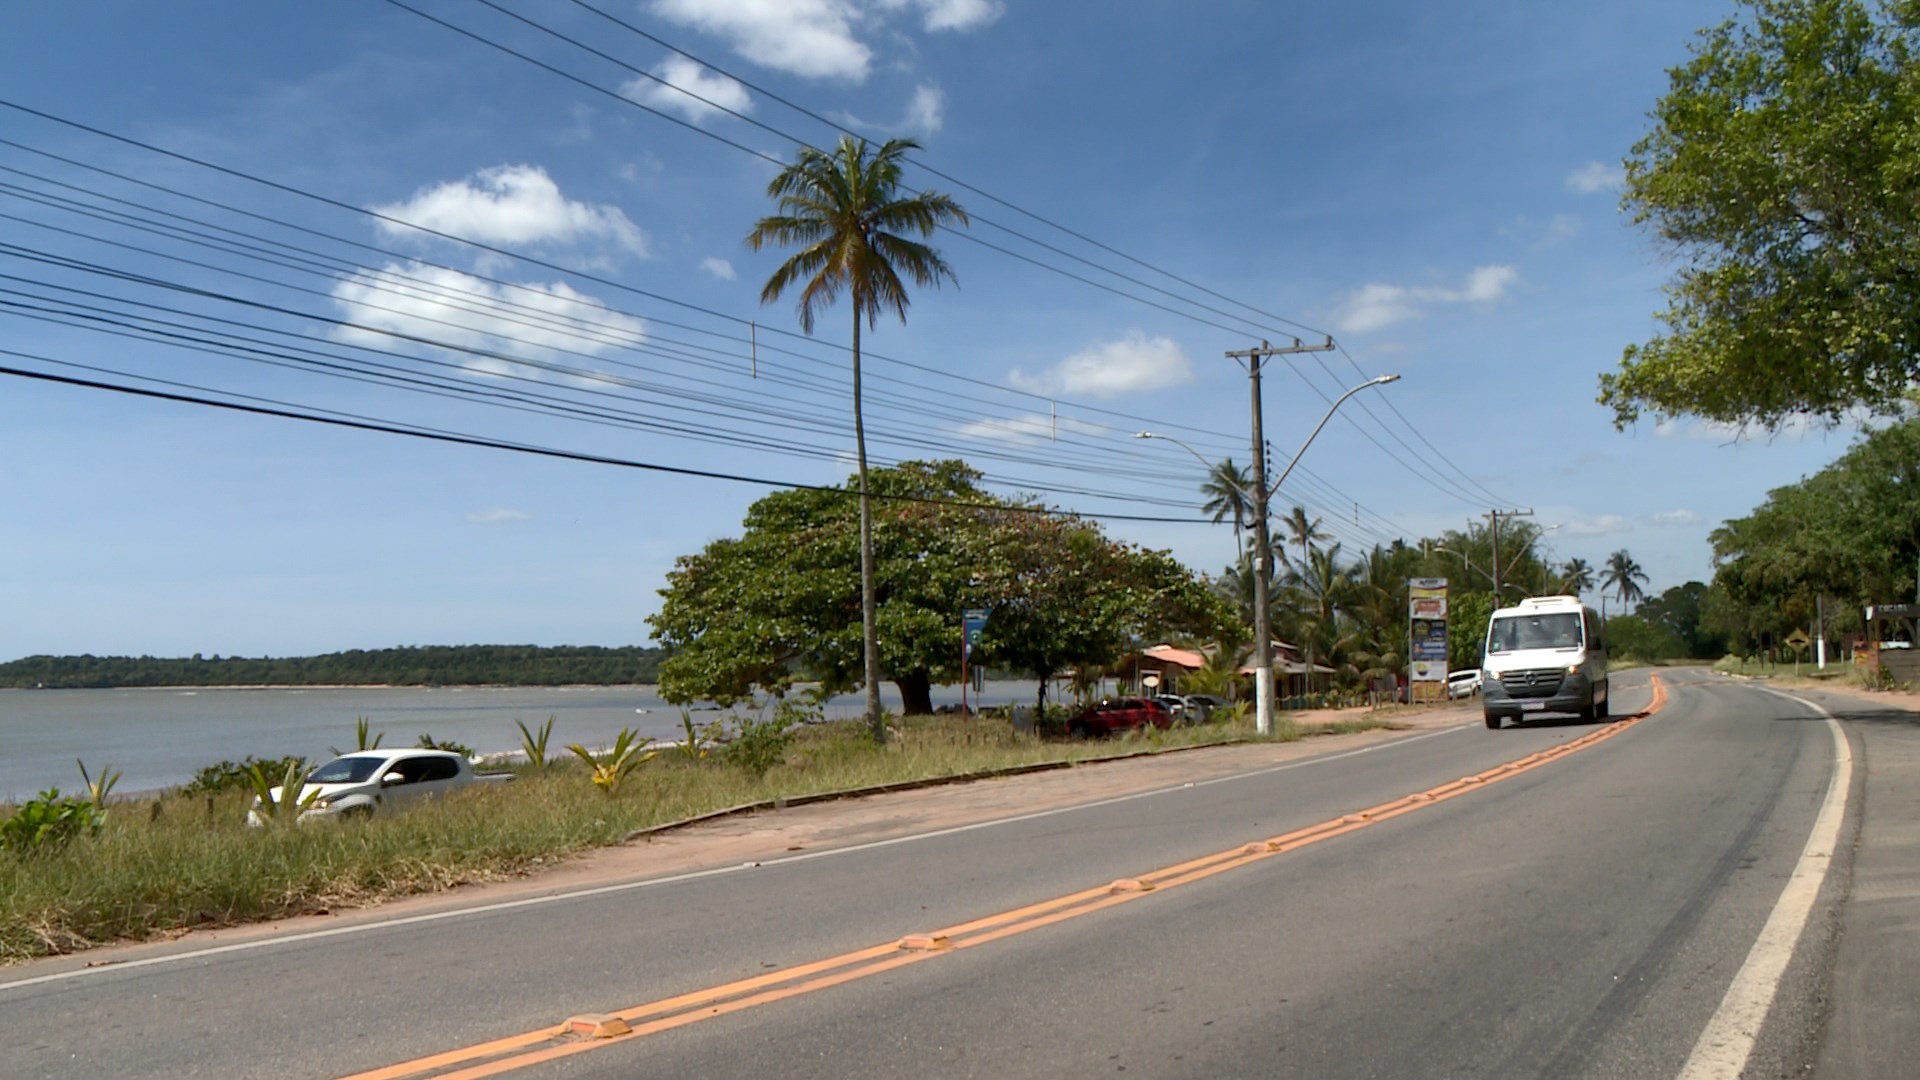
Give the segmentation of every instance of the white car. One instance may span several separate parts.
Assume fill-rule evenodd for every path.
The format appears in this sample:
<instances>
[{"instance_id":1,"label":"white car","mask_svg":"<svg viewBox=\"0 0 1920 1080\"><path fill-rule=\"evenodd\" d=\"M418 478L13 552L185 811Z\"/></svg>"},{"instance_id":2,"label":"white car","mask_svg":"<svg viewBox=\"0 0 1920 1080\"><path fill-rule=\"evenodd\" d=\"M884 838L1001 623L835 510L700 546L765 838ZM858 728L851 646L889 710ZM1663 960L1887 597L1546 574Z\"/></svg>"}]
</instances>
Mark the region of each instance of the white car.
<instances>
[{"instance_id":1,"label":"white car","mask_svg":"<svg viewBox=\"0 0 1920 1080\"><path fill-rule=\"evenodd\" d=\"M1482 674L1480 669L1467 669L1451 672L1447 678L1447 695L1448 699L1470 698L1480 693Z\"/></svg>"},{"instance_id":2,"label":"white car","mask_svg":"<svg viewBox=\"0 0 1920 1080\"><path fill-rule=\"evenodd\" d=\"M377 810L386 811L455 791L480 781L467 758L458 753L423 749L376 749L347 753L309 773L296 798L303 801L311 794L315 797L301 816L302 820L372 814ZM249 825L265 825L258 795L248 815ZM277 804L283 796L282 788L274 787L269 794Z\"/></svg>"}]
</instances>

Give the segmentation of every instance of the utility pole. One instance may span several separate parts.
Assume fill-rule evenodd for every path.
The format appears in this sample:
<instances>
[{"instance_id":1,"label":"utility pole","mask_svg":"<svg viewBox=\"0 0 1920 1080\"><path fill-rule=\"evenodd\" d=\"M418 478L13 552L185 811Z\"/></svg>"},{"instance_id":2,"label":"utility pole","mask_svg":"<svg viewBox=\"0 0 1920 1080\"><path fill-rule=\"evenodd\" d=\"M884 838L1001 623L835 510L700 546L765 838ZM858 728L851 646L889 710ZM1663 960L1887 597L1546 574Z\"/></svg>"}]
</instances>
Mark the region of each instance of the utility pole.
<instances>
[{"instance_id":1,"label":"utility pole","mask_svg":"<svg viewBox=\"0 0 1920 1080\"><path fill-rule=\"evenodd\" d=\"M1273 347L1265 340L1256 348L1226 352L1226 357L1245 360L1250 376L1252 419L1251 429L1252 467L1255 484L1256 553L1254 590L1255 628L1256 730L1261 735L1271 734L1273 729L1273 679L1269 603L1269 581L1272 562L1268 509L1270 491L1267 481L1261 386L1261 365L1266 358L1277 355L1330 351L1335 347L1330 336L1322 345L1305 345L1296 337L1290 346Z\"/></svg>"},{"instance_id":2,"label":"utility pole","mask_svg":"<svg viewBox=\"0 0 1920 1080\"><path fill-rule=\"evenodd\" d=\"M1501 517L1530 517L1535 512L1531 509L1521 510L1517 509L1505 510L1493 509L1485 515L1490 521L1493 564L1493 580L1495 607L1503 606L1501 597L1500 564L1498 545L1499 539L1499 522Z\"/></svg>"}]
</instances>

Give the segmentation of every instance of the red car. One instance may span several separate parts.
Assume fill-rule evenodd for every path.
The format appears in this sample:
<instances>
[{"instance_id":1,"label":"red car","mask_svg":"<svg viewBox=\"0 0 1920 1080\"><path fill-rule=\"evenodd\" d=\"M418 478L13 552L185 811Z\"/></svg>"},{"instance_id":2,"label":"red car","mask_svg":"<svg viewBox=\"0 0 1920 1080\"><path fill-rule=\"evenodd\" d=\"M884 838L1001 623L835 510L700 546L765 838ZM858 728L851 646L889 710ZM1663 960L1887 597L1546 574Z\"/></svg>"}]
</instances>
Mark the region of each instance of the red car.
<instances>
[{"instance_id":1,"label":"red car","mask_svg":"<svg viewBox=\"0 0 1920 1080\"><path fill-rule=\"evenodd\" d=\"M1151 725L1164 730L1172 725L1173 719L1168 709L1157 701L1135 698L1110 699L1088 708L1070 718L1067 730L1070 736L1077 738L1099 735Z\"/></svg>"}]
</instances>

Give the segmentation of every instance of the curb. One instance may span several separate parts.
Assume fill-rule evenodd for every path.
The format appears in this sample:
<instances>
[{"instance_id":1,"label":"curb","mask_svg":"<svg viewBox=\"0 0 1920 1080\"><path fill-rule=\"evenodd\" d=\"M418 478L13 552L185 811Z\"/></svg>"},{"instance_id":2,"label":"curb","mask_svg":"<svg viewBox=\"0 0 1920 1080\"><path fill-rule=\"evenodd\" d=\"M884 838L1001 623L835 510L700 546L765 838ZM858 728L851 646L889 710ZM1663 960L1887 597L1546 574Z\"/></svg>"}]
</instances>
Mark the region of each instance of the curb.
<instances>
[{"instance_id":1,"label":"curb","mask_svg":"<svg viewBox=\"0 0 1920 1080\"><path fill-rule=\"evenodd\" d=\"M737 805L632 831L621 839L620 843L629 843L700 824L732 817L832 801L848 800L878 795L1076 768L1234 746L1253 745L1252 740L1139 751L1084 759L1037 763L983 771L761 800ZM1392 730L1390 721L1381 729Z\"/></svg>"}]
</instances>

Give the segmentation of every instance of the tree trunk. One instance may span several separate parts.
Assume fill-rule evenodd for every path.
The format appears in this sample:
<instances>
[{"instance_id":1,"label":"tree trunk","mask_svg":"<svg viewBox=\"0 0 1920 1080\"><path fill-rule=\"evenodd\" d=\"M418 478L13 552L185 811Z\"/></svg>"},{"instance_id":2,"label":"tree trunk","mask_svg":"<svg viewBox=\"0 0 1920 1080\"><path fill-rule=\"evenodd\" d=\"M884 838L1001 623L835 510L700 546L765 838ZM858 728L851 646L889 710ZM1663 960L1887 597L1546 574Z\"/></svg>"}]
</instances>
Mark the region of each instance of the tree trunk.
<instances>
[{"instance_id":1,"label":"tree trunk","mask_svg":"<svg viewBox=\"0 0 1920 1080\"><path fill-rule=\"evenodd\" d=\"M893 680L901 694L904 715L927 715L933 712L930 677L923 668L909 675L898 676Z\"/></svg>"},{"instance_id":2,"label":"tree trunk","mask_svg":"<svg viewBox=\"0 0 1920 1080\"><path fill-rule=\"evenodd\" d=\"M868 467L862 407L860 334L861 296L857 290L853 293L852 384L859 486L861 593L866 714L871 735L876 743L884 743L886 736L885 719L880 700L880 674L877 639L876 598L873 561L871 511L868 487Z\"/></svg>"}]
</instances>

